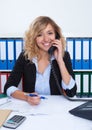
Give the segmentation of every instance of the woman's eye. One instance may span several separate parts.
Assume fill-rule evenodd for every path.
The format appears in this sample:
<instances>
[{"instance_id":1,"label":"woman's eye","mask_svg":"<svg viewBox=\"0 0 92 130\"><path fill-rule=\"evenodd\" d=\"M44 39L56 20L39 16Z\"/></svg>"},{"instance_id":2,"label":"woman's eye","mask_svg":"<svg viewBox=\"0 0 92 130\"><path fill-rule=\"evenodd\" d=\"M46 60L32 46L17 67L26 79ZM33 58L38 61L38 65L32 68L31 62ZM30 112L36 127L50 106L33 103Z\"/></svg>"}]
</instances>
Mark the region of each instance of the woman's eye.
<instances>
[{"instance_id":1,"label":"woman's eye","mask_svg":"<svg viewBox=\"0 0 92 130\"><path fill-rule=\"evenodd\" d=\"M47 33L50 35L54 33L52 32Z\"/></svg>"},{"instance_id":2,"label":"woman's eye","mask_svg":"<svg viewBox=\"0 0 92 130\"><path fill-rule=\"evenodd\" d=\"M42 35L43 34L38 34L37 37L41 37Z\"/></svg>"}]
</instances>

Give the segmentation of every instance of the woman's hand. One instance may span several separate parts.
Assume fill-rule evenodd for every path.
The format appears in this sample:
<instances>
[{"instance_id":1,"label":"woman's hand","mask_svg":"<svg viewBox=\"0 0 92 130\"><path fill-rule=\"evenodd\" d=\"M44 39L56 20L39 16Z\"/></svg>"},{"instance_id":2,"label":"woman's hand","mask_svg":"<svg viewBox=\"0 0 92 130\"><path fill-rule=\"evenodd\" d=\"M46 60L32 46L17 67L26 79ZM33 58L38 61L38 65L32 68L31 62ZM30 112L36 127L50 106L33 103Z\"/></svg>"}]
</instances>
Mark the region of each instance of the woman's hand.
<instances>
[{"instance_id":1,"label":"woman's hand","mask_svg":"<svg viewBox=\"0 0 92 130\"><path fill-rule=\"evenodd\" d=\"M39 104L41 100L38 94L36 93L32 93L30 94L35 94L37 96L27 96L26 100L29 104L34 105L38 105Z\"/></svg>"},{"instance_id":2,"label":"woman's hand","mask_svg":"<svg viewBox=\"0 0 92 130\"><path fill-rule=\"evenodd\" d=\"M15 98L27 101L29 104L34 105L38 105L39 104L41 100L38 94L34 92L35 93L26 93L19 90L17 90L10 95L14 98ZM34 94L34 96L30 96L29 94Z\"/></svg>"},{"instance_id":3,"label":"woman's hand","mask_svg":"<svg viewBox=\"0 0 92 130\"><path fill-rule=\"evenodd\" d=\"M54 52L55 60L56 58L57 62L61 61L61 59L63 59L62 47L62 43L61 42L63 41L56 39L55 40L53 46L56 46L57 48Z\"/></svg>"}]
</instances>

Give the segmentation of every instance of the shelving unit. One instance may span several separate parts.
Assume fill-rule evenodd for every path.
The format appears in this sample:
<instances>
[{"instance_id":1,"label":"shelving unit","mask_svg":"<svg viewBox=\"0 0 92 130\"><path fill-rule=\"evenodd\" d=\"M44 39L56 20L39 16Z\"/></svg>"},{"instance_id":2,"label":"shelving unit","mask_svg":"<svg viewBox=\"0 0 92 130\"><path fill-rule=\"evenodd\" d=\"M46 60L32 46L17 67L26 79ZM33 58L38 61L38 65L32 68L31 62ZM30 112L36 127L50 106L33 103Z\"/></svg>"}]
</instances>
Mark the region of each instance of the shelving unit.
<instances>
[{"instance_id":1,"label":"shelving unit","mask_svg":"<svg viewBox=\"0 0 92 130\"><path fill-rule=\"evenodd\" d=\"M92 38L90 37L67 37L66 40L67 43L66 50L69 51L71 59L71 60L73 67L75 78L77 85L77 94L81 96L83 95L90 96L92 95ZM18 37L19 38L15 37L17 38L0 38L0 93L4 92L3 91L3 88L6 81L13 67L14 66L11 66L11 70L9 66L9 69L7 64L5 69L5 63L3 67L3 63L1 66L1 64L5 59L2 60L2 56L4 58L6 58L7 62L6 62L8 65L8 60L10 64L13 60L14 63L18 57L18 56L23 49L23 39ZM11 52L15 51L12 54L14 54L14 59L8 59L13 57L12 56L12 55L10 57L7 55L12 53L8 53L8 42L12 50ZM22 87L22 81L21 81L19 86ZM6 52L6 56L5 57L4 52ZM4 42L5 48L3 45ZM4 51L4 49L5 49L7 50ZM11 43L12 45L12 46L10 45ZM3 69L1 68L4 67ZM85 43L85 47L84 45ZM15 64L11 64L13 65ZM79 48L80 47L82 48ZM3 53L2 51L3 50Z\"/></svg>"},{"instance_id":2,"label":"shelving unit","mask_svg":"<svg viewBox=\"0 0 92 130\"><path fill-rule=\"evenodd\" d=\"M12 70L15 63L20 53L23 49L23 38L18 37L14 38L16 37L12 38L14 37L9 38L11 37L7 38L0 38L0 93L3 93L4 85L8 78L11 72L11 70ZM18 87L21 89L22 89L22 78L21 80Z\"/></svg>"}]
</instances>

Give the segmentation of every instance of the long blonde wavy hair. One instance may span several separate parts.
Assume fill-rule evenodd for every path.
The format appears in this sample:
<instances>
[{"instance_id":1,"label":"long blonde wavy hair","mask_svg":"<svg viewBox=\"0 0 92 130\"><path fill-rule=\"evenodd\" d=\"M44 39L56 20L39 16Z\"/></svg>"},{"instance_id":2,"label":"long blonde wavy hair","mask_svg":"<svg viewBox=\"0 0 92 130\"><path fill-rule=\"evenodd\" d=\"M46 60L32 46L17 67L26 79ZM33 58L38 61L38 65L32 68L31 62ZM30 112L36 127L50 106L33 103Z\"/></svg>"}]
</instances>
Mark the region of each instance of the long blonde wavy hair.
<instances>
[{"instance_id":1,"label":"long blonde wavy hair","mask_svg":"<svg viewBox=\"0 0 92 130\"><path fill-rule=\"evenodd\" d=\"M63 48L63 56L64 54L66 44L65 39L62 34L61 28L49 17L45 16L40 16L38 17L33 21L29 27L29 29L25 32L24 43L25 44L24 49L24 54L26 58L30 59L31 62L32 58L36 57L39 58L39 49L36 44L36 38L41 31L45 29L48 24L49 24L54 28L56 36L58 34L61 40L61 41Z\"/></svg>"}]
</instances>

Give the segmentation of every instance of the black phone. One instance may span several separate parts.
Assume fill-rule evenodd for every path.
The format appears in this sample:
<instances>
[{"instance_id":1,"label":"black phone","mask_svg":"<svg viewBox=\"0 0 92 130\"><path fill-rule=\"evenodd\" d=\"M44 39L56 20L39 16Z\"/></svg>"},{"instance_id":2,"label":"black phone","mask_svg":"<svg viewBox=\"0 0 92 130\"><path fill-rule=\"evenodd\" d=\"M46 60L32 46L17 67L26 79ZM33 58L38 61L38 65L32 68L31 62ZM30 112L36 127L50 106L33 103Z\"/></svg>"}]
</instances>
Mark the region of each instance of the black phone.
<instances>
[{"instance_id":1,"label":"black phone","mask_svg":"<svg viewBox=\"0 0 92 130\"><path fill-rule=\"evenodd\" d=\"M53 66L51 59L50 61L52 73L56 82L58 89L61 95L63 94L61 88L60 84L59 83L57 75L55 71L54 64ZM48 51L49 54L52 55L53 55L53 52L58 48L54 46L51 46ZM56 35L56 39L60 39L60 36L57 32Z\"/></svg>"},{"instance_id":2,"label":"black phone","mask_svg":"<svg viewBox=\"0 0 92 130\"><path fill-rule=\"evenodd\" d=\"M52 55L53 55L53 52L58 48L54 46L51 46L48 51L49 54ZM57 33L56 35L56 39L60 39L60 35Z\"/></svg>"}]
</instances>

